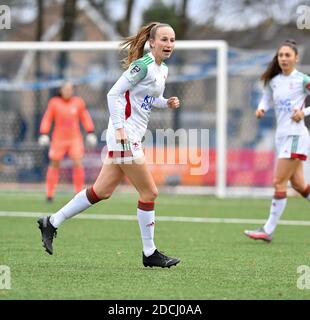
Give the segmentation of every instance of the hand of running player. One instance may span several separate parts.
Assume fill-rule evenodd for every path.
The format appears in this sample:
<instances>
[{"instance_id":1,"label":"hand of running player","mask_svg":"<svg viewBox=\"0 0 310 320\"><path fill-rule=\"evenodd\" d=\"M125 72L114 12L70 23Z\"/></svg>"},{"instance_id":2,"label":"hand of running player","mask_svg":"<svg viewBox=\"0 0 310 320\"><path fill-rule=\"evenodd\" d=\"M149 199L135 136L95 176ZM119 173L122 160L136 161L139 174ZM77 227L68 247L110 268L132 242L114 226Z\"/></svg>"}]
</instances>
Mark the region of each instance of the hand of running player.
<instances>
[{"instance_id":1,"label":"hand of running player","mask_svg":"<svg viewBox=\"0 0 310 320\"><path fill-rule=\"evenodd\" d=\"M170 97L167 102L168 107L173 109L178 108L179 108L180 104L178 97Z\"/></svg>"},{"instance_id":2,"label":"hand of running player","mask_svg":"<svg viewBox=\"0 0 310 320\"><path fill-rule=\"evenodd\" d=\"M304 112L301 110L297 108L294 108L293 111L293 116L292 114L291 119L298 123L300 121L304 118Z\"/></svg>"},{"instance_id":3,"label":"hand of running player","mask_svg":"<svg viewBox=\"0 0 310 320\"><path fill-rule=\"evenodd\" d=\"M265 113L266 112L262 109L257 109L255 114L258 119L260 119L264 117Z\"/></svg>"}]
</instances>

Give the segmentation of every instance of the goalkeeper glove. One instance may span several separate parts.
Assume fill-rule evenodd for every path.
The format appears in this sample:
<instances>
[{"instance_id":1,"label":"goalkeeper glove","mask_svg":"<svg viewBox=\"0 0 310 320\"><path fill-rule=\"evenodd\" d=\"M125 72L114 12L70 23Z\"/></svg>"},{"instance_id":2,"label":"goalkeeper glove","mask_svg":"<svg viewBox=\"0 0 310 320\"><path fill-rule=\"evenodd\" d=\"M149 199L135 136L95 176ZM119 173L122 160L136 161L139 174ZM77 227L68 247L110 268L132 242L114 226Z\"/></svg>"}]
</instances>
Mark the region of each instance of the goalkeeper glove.
<instances>
[{"instance_id":1,"label":"goalkeeper glove","mask_svg":"<svg viewBox=\"0 0 310 320\"><path fill-rule=\"evenodd\" d=\"M93 147L97 145L97 138L95 134L93 133L88 133L86 137L86 142L88 145Z\"/></svg>"},{"instance_id":2,"label":"goalkeeper glove","mask_svg":"<svg viewBox=\"0 0 310 320\"><path fill-rule=\"evenodd\" d=\"M38 142L40 146L48 146L50 143L50 139L48 135L43 134L39 136Z\"/></svg>"}]
</instances>

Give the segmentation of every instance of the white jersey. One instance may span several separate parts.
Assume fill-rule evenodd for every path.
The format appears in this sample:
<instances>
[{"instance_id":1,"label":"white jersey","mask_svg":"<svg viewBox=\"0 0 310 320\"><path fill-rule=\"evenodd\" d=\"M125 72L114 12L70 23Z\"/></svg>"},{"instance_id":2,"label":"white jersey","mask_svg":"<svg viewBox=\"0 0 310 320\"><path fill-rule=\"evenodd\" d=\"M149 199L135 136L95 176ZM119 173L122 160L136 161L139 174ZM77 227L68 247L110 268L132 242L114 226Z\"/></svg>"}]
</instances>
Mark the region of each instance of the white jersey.
<instances>
[{"instance_id":1,"label":"white jersey","mask_svg":"<svg viewBox=\"0 0 310 320\"><path fill-rule=\"evenodd\" d=\"M163 108L167 107L167 99L163 98L163 93L165 88L165 84L168 74L168 68L165 63L157 64L152 53L147 53L141 58L133 62L111 89L108 95L108 103L110 114L108 133L110 137L115 135L115 130L123 127L127 135L128 139L132 142L139 142L145 134L151 113L152 107Z\"/></svg>"},{"instance_id":2,"label":"white jersey","mask_svg":"<svg viewBox=\"0 0 310 320\"><path fill-rule=\"evenodd\" d=\"M305 99L310 93L310 77L300 72L295 69L290 75L279 74L270 80L267 86L265 87L263 96L259 104L258 109L262 109L266 111L273 107L275 110L277 125L276 136L278 137L285 136L309 134L305 126L304 119L297 123L291 119L295 107L303 111L305 107ZM305 116L309 114L305 112Z\"/></svg>"}]
</instances>

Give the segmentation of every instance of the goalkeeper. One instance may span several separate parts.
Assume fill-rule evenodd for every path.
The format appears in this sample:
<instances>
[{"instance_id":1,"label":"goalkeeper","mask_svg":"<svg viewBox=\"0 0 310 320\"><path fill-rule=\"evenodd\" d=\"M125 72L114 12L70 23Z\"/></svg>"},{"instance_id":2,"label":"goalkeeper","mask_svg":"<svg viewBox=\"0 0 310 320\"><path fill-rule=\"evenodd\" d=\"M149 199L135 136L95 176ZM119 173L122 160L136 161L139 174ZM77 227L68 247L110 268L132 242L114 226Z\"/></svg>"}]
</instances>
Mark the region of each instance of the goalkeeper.
<instances>
[{"instance_id":1,"label":"goalkeeper","mask_svg":"<svg viewBox=\"0 0 310 320\"><path fill-rule=\"evenodd\" d=\"M80 121L87 133L86 139L86 143L91 146L96 146L97 142L97 138L94 132L94 125L83 99L77 96L73 96L73 86L71 82L65 82L60 89L60 95L53 97L48 101L48 106L40 125L40 134L38 142L42 146L50 146L48 155L50 160L46 177L46 195L47 201L52 201L55 191L56 186L58 182L60 162L64 157L67 154L73 162L72 178L76 194L83 189L85 180L84 169L82 161L84 154L84 149L83 138L80 129ZM54 126L51 142L48 134L54 121Z\"/></svg>"}]
</instances>

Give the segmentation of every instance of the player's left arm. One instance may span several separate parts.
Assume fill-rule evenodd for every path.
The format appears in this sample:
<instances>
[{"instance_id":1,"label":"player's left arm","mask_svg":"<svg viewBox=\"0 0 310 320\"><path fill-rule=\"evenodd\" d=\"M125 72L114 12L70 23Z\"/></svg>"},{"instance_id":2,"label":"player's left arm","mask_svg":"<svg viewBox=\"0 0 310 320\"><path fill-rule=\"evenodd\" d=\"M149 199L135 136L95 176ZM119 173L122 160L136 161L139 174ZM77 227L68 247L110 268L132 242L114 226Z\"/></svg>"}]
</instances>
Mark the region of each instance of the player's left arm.
<instances>
[{"instance_id":1,"label":"player's left arm","mask_svg":"<svg viewBox=\"0 0 310 320\"><path fill-rule=\"evenodd\" d=\"M171 108L173 109L178 108L180 107L180 103L178 97L171 97L167 99L162 96L159 97L154 99L153 104L152 102L152 107L159 108L163 108L161 109L167 108Z\"/></svg>"},{"instance_id":2,"label":"player's left arm","mask_svg":"<svg viewBox=\"0 0 310 320\"><path fill-rule=\"evenodd\" d=\"M94 124L90 115L86 107L86 105L83 99L81 99L80 102L80 114L79 112L80 119L84 128L87 133L91 133L94 132Z\"/></svg>"},{"instance_id":3,"label":"player's left arm","mask_svg":"<svg viewBox=\"0 0 310 320\"><path fill-rule=\"evenodd\" d=\"M168 99L167 99L162 96L158 97L156 97L152 103L152 107L164 109L164 108L168 108L168 104L167 103Z\"/></svg>"},{"instance_id":4,"label":"player's left arm","mask_svg":"<svg viewBox=\"0 0 310 320\"><path fill-rule=\"evenodd\" d=\"M97 144L97 137L94 132L94 125L91 117L86 107L86 105L83 99L80 99L80 114L79 112L80 119L84 128L87 133L86 139L86 143L91 146L96 146Z\"/></svg>"},{"instance_id":5,"label":"player's left arm","mask_svg":"<svg viewBox=\"0 0 310 320\"><path fill-rule=\"evenodd\" d=\"M161 109L168 108L179 108L180 104L178 97L172 97L168 98L168 99L163 97L163 95L160 96L155 98L152 104L152 107L159 108L163 108ZM165 78L167 78L168 74L168 72L167 71Z\"/></svg>"},{"instance_id":6,"label":"player's left arm","mask_svg":"<svg viewBox=\"0 0 310 320\"><path fill-rule=\"evenodd\" d=\"M308 75L304 75L303 83L303 87L306 94L309 95L310 95L310 76Z\"/></svg>"}]
</instances>

